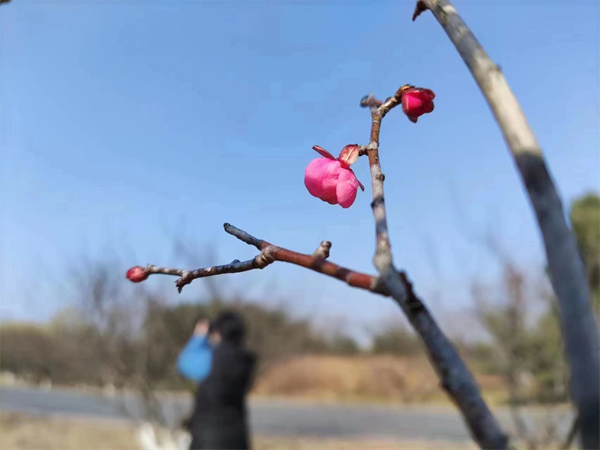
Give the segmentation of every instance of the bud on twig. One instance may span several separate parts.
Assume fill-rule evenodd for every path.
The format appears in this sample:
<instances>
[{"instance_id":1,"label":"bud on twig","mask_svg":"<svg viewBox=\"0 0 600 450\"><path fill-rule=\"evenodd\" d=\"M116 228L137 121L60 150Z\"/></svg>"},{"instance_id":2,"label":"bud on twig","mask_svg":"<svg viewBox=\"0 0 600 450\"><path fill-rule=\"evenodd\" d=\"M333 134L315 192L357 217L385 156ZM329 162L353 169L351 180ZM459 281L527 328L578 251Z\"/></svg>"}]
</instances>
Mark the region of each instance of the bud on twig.
<instances>
[{"instance_id":1,"label":"bud on twig","mask_svg":"<svg viewBox=\"0 0 600 450\"><path fill-rule=\"evenodd\" d=\"M144 268L140 266L136 266L129 269L126 274L126 278L135 283L138 283L143 281L147 279L148 277L148 273L145 268Z\"/></svg>"}]
</instances>

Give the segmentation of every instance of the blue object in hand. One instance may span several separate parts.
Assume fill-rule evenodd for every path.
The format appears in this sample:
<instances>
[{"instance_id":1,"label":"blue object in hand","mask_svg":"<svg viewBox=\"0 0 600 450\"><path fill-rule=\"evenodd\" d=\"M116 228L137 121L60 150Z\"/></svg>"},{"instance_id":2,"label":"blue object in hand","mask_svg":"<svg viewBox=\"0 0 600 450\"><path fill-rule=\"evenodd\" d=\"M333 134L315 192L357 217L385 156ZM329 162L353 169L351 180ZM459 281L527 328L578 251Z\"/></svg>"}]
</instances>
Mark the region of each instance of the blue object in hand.
<instances>
[{"instance_id":1,"label":"blue object in hand","mask_svg":"<svg viewBox=\"0 0 600 450\"><path fill-rule=\"evenodd\" d=\"M202 382L208 375L211 368L212 352L212 348L207 336L200 336L194 335L188 342L178 357L177 366L179 373L186 378L197 383Z\"/></svg>"}]
</instances>

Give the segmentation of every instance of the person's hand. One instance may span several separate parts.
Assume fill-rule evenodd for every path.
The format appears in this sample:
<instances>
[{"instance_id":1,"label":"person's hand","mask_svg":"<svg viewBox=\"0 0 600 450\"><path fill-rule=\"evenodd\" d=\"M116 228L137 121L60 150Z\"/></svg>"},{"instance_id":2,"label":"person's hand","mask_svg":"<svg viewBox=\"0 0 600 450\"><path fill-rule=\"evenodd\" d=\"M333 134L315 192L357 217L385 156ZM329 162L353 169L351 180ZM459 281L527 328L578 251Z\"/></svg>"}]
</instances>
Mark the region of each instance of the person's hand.
<instances>
[{"instance_id":1,"label":"person's hand","mask_svg":"<svg viewBox=\"0 0 600 450\"><path fill-rule=\"evenodd\" d=\"M196 325L194 331L194 335L199 336L204 336L208 333L209 329L210 323L208 319L201 319Z\"/></svg>"}]
</instances>

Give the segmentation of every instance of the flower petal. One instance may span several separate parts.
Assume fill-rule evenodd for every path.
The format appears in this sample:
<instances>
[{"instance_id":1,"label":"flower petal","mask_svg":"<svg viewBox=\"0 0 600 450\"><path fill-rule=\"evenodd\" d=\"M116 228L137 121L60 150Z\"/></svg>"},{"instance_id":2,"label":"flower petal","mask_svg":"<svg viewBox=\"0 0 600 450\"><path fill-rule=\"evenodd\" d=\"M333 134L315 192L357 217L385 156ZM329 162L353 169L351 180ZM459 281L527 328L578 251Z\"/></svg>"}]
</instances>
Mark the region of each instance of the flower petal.
<instances>
[{"instance_id":1,"label":"flower petal","mask_svg":"<svg viewBox=\"0 0 600 450\"><path fill-rule=\"evenodd\" d=\"M363 191L364 193L365 188L363 184L357 179L358 184L362 192ZM350 170L355 177L356 179L356 177L353 171L351 170L353 169L347 169Z\"/></svg>"},{"instance_id":2,"label":"flower petal","mask_svg":"<svg viewBox=\"0 0 600 450\"><path fill-rule=\"evenodd\" d=\"M338 159L341 163L343 168L348 169L357 159L359 155L359 146L356 144L352 144L350 145L346 145L341 151Z\"/></svg>"},{"instance_id":3,"label":"flower petal","mask_svg":"<svg viewBox=\"0 0 600 450\"><path fill-rule=\"evenodd\" d=\"M310 194L321 199L325 192L324 184L326 180L331 179L337 180L338 175L337 172L340 168L340 163L336 160L332 160L324 158L317 158L310 162L305 171L304 183Z\"/></svg>"},{"instance_id":4,"label":"flower petal","mask_svg":"<svg viewBox=\"0 0 600 450\"><path fill-rule=\"evenodd\" d=\"M413 110L420 110L424 105L424 101L423 96L419 95L419 93L415 92L407 92L402 99L406 98L406 102L407 103L403 102L403 108L406 103L406 109L410 111Z\"/></svg>"},{"instance_id":5,"label":"flower petal","mask_svg":"<svg viewBox=\"0 0 600 450\"><path fill-rule=\"evenodd\" d=\"M359 185L359 183L356 177L352 171L347 169L341 169L339 175L337 182L336 195L337 193L337 199L340 205L344 208L348 208L354 203Z\"/></svg>"},{"instance_id":6,"label":"flower petal","mask_svg":"<svg viewBox=\"0 0 600 450\"><path fill-rule=\"evenodd\" d=\"M319 198L324 201L330 204L337 204L338 200L336 192L336 188L338 184L338 174L334 177L328 178L324 180L323 185L323 194Z\"/></svg>"},{"instance_id":7,"label":"flower petal","mask_svg":"<svg viewBox=\"0 0 600 450\"><path fill-rule=\"evenodd\" d=\"M431 100L435 99L435 94L432 90L428 89L422 89L422 91L428 94Z\"/></svg>"},{"instance_id":8,"label":"flower petal","mask_svg":"<svg viewBox=\"0 0 600 450\"><path fill-rule=\"evenodd\" d=\"M331 160L335 160L336 158L330 153L321 147L316 145L314 147L313 145L313 150L317 151L320 155L326 158Z\"/></svg>"},{"instance_id":9,"label":"flower petal","mask_svg":"<svg viewBox=\"0 0 600 450\"><path fill-rule=\"evenodd\" d=\"M430 103L426 104L425 108L423 109L423 113L429 113L433 112L434 108L434 103L432 102L428 102Z\"/></svg>"}]
</instances>

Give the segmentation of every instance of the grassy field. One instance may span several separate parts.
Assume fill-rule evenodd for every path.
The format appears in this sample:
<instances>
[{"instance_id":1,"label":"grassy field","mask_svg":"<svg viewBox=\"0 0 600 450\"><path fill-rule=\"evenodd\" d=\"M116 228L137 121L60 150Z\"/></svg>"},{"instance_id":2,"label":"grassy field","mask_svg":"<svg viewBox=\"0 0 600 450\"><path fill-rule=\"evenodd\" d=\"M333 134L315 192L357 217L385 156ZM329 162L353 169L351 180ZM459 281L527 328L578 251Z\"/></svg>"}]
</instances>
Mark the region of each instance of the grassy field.
<instances>
[{"instance_id":1,"label":"grassy field","mask_svg":"<svg viewBox=\"0 0 600 450\"><path fill-rule=\"evenodd\" d=\"M130 423L110 420L103 420L59 418L50 418L0 412L0 449L7 450L134 450L141 448L136 441L135 428ZM254 450L298 450L317 449L321 450L354 449L376 450L419 449L423 450L444 449L476 449L474 445L466 444L461 447L449 443L439 442L409 442L314 439L309 437L293 438L280 438L257 435L254 439Z\"/></svg>"}]
</instances>

